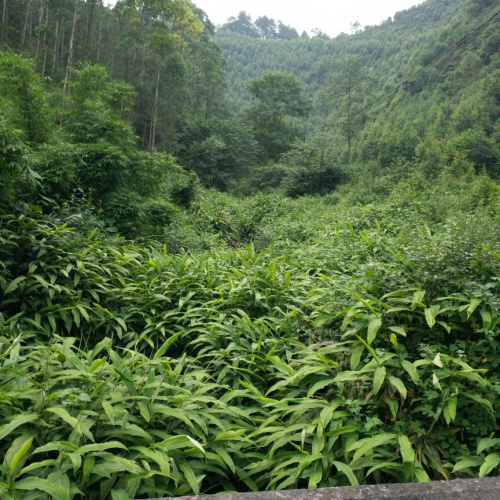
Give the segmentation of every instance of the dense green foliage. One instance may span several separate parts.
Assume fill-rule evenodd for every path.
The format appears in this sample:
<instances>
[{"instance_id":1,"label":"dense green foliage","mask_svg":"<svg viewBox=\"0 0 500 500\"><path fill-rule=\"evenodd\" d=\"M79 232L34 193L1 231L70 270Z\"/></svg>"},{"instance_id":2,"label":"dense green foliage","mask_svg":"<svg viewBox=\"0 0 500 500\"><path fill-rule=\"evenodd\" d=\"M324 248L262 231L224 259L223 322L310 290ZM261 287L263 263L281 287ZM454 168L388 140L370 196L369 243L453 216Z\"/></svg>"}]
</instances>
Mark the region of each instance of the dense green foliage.
<instances>
[{"instance_id":1,"label":"dense green foliage","mask_svg":"<svg viewBox=\"0 0 500 500\"><path fill-rule=\"evenodd\" d=\"M368 27L351 35L342 35L332 39L322 37L302 38L287 41L260 39L225 29L218 30L217 37L228 63L227 79L229 95L242 106L251 101L246 82L270 70L293 73L304 85L305 95L314 99L315 107L307 120L301 121L312 137L327 132L340 164L353 166L353 179L359 167L365 171L369 163L375 177L399 161L416 162L426 166L428 175L432 175L462 158L472 163L478 172L484 170L496 177L500 157L498 142L499 105L497 87L499 64L499 39L498 6L492 1L429 1L400 13L378 26Z\"/></svg>"},{"instance_id":2,"label":"dense green foliage","mask_svg":"<svg viewBox=\"0 0 500 500\"><path fill-rule=\"evenodd\" d=\"M3 481L4 497L21 498L24 490L38 490L62 499L85 493L88 498L130 498L234 490L323 486L462 477L495 473L499 463L495 418L499 390L497 325L499 320L498 279L500 256L492 249L500 237L497 216L500 200L492 184L488 196L478 199L490 181L479 179L471 184L442 178L433 192L420 190L416 177L411 192L402 184L388 204L349 209L310 199L295 201L273 196L235 202L214 192L203 197L196 217L205 233L218 233L232 245L251 239L254 245L235 249L218 241L212 250L175 256L156 245L145 248L94 232L84 239L72 230L25 217L2 217L1 332ZM463 203L464 211L458 214L453 203Z\"/></svg>"},{"instance_id":3,"label":"dense green foliage","mask_svg":"<svg viewBox=\"0 0 500 500\"><path fill-rule=\"evenodd\" d=\"M196 494L481 477L500 473L500 438L498 434L500 287L500 109L498 21L493 0L429 1L375 27L332 40L319 36L283 41L284 28L269 19L235 18L217 35L227 53L229 45L281 55L279 64L262 54L258 71L241 72L241 83L253 98L240 107L222 106L222 58L207 17L188 0L143 3L122 0L111 10L98 1L50 2L27 0L14 6L4 1L0 41L5 50L0 55L0 489L1 499L115 500ZM484 25L440 59L434 57L480 23ZM228 55L229 77L238 71ZM254 34L237 34L241 23ZM320 54L306 61L301 52ZM317 107L306 120L313 99Z\"/></svg>"}]
</instances>

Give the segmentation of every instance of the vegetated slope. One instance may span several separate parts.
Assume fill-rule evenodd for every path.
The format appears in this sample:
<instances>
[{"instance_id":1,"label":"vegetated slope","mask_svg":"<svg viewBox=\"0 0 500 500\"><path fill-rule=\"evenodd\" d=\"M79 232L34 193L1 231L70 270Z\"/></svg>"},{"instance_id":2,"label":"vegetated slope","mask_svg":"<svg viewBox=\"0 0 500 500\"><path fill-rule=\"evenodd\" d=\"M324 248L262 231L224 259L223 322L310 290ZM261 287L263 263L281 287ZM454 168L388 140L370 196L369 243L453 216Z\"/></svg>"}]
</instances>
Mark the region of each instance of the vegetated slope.
<instances>
[{"instance_id":1,"label":"vegetated slope","mask_svg":"<svg viewBox=\"0 0 500 500\"><path fill-rule=\"evenodd\" d=\"M68 85L59 83L73 81L75 71L86 63L104 65L112 77L132 85L137 96L134 105L127 113L127 118L131 120L145 150L171 150L176 134L186 121L194 116L211 116L218 108L223 87L223 63L220 50L213 38L213 27L206 15L191 2L186 0L161 2L151 1L119 0L111 7L101 0L76 0L49 2L42 0L20 0L3 4L0 37L0 50L16 52L32 58L35 71L43 78L49 78L52 91L68 93Z\"/></svg>"},{"instance_id":2,"label":"vegetated slope","mask_svg":"<svg viewBox=\"0 0 500 500\"><path fill-rule=\"evenodd\" d=\"M437 43L437 37L442 29L452 22L461 13L468 0L450 1L429 0L420 5L398 13L378 26L367 27L361 32L351 35L342 34L332 39L322 36L289 40L269 40L252 37L220 28L216 33L216 39L221 47L227 63L227 80L229 88L229 95L240 103L244 102L249 97L245 90L245 82L249 79L260 75L267 70L276 70L292 72L306 84L307 91L311 96L324 83L335 61L346 57L357 56L371 69L377 82L382 87L399 83L409 61L416 49L422 50L422 44L430 44L436 54L443 45Z\"/></svg>"},{"instance_id":3,"label":"vegetated slope","mask_svg":"<svg viewBox=\"0 0 500 500\"><path fill-rule=\"evenodd\" d=\"M0 58L0 403L0 497L18 500L33 496L60 500L148 498L191 494L433 480L498 475L500 464L498 431L499 358L500 189L484 169L494 175L500 96L495 72L497 24L491 24L475 39L478 62L445 69L445 81L433 86L417 81L399 93L388 109L380 111L380 144L387 143L391 117L399 116L397 135L405 127L403 109L413 111L406 119L430 122L428 150L425 126L418 128L418 148L436 153L427 161L410 160L396 148L384 161L376 155L363 163L363 149L354 150L348 183L323 197L287 198L277 193L240 198L201 188L167 154L139 152L131 126L123 119L133 100L130 86L112 81L105 67L88 64L75 71L63 100L51 94L32 70L34 61L3 53ZM293 188L312 179L321 188L324 178L314 177L315 167L335 167L339 150L314 150L335 141L329 136L296 144L284 159L286 168L304 174ZM202 137L217 158L226 134L236 143L231 122L216 122L220 136ZM480 82L475 93L465 94L460 102L444 92L465 69L462 82ZM469 3L471 20L490 15L491 2ZM356 139L357 148L379 130L366 123ZM419 112L439 102L441 121Z\"/></svg>"},{"instance_id":4,"label":"vegetated slope","mask_svg":"<svg viewBox=\"0 0 500 500\"><path fill-rule=\"evenodd\" d=\"M428 169L429 174L451 165L460 154L479 171L484 168L492 175L497 175L499 158L498 120L499 114L498 85L500 26L497 6L491 1L438 2L431 0L396 15L393 19L350 36L341 36L331 40L318 38L281 41L256 39L225 31L218 32L217 36L228 62L228 80L232 95L243 105L246 98L244 90L245 79L270 68L290 71L302 79L310 96L314 96L317 106L309 121L309 130L312 136L323 131L335 149L335 155L340 163L363 165L364 175L379 176L394 162L417 162ZM348 96L343 84L354 61L362 70L352 77ZM346 124L346 117L349 112L351 123ZM372 174L366 170L371 161Z\"/></svg>"}]
</instances>

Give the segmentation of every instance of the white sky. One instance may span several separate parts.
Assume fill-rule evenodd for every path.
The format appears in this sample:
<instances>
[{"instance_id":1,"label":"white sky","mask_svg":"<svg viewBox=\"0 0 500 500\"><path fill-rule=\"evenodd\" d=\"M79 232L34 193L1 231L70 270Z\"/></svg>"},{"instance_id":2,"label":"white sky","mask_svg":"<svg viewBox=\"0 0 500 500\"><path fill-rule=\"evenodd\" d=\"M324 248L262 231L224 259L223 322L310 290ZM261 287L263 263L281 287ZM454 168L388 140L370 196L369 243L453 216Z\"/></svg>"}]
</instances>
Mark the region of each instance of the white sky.
<instances>
[{"instance_id":1,"label":"white sky","mask_svg":"<svg viewBox=\"0 0 500 500\"><path fill-rule=\"evenodd\" d=\"M212 22L217 25L225 23L229 17L236 17L240 11L245 11L251 16L253 21L262 15L276 20L280 20L285 24L296 28L300 35L304 30L310 34L311 30L317 28L333 37L341 32L350 33L350 23L358 21L363 28L368 25L376 25L392 16L397 12L421 3L425 0L308 0L304 1L294 0L192 0L194 4L205 11Z\"/></svg>"}]
</instances>

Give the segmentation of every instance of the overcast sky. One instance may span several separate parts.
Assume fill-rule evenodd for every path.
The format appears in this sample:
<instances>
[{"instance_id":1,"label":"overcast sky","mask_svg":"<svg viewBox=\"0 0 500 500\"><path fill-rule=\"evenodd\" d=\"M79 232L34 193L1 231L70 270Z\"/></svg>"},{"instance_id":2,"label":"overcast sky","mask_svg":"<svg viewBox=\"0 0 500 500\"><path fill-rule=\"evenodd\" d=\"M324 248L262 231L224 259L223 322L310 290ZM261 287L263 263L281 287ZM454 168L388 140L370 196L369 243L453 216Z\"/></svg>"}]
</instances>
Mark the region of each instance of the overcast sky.
<instances>
[{"instance_id":1,"label":"overcast sky","mask_svg":"<svg viewBox=\"0 0 500 500\"><path fill-rule=\"evenodd\" d=\"M301 34L304 30L310 34L311 30L317 28L333 37L341 32L350 33L350 23L358 21L362 27L369 25L376 25L392 16L397 12L421 3L425 0L307 0L303 1L293 0L192 0L194 4L204 10L212 22L217 25L225 23L230 16L236 17L240 11L244 11L251 15L253 21L262 16L280 20L285 24L296 28Z\"/></svg>"}]
</instances>

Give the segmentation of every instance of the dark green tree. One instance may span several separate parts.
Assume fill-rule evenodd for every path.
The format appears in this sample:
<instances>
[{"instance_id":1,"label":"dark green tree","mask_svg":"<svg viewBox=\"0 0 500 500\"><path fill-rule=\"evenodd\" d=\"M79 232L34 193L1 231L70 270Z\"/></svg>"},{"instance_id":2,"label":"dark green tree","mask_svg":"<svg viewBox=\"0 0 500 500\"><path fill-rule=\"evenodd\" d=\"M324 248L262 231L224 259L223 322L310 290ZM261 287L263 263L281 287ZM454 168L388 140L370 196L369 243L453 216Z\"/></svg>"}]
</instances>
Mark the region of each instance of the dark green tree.
<instances>
[{"instance_id":1,"label":"dark green tree","mask_svg":"<svg viewBox=\"0 0 500 500\"><path fill-rule=\"evenodd\" d=\"M254 25L252 21L251 16L244 11L241 11L237 17L232 17L228 19L227 23L222 25L222 29L257 38L259 37L259 32L258 28Z\"/></svg>"},{"instance_id":2,"label":"dark green tree","mask_svg":"<svg viewBox=\"0 0 500 500\"><path fill-rule=\"evenodd\" d=\"M248 110L248 116L256 131L257 139L266 153L269 159L275 159L289 148L290 144L299 134L299 129L289 119L307 116L310 110L310 102L304 97L302 83L293 74L277 71L267 71L262 76L249 80L247 88L251 95L253 104Z\"/></svg>"},{"instance_id":3,"label":"dark green tree","mask_svg":"<svg viewBox=\"0 0 500 500\"><path fill-rule=\"evenodd\" d=\"M277 26L275 20L271 19L266 16L264 16L257 18L254 24L259 30L262 38L271 40L277 38L278 33L277 32Z\"/></svg>"},{"instance_id":4,"label":"dark green tree","mask_svg":"<svg viewBox=\"0 0 500 500\"><path fill-rule=\"evenodd\" d=\"M222 190L227 190L241 178L247 176L249 172L257 163L259 156L259 147L254 137L253 129L248 125L236 119L223 120L214 118L209 120L199 119L187 125L180 135L180 148L177 154L180 163L186 168L197 173L205 187L215 187Z\"/></svg>"}]
</instances>

